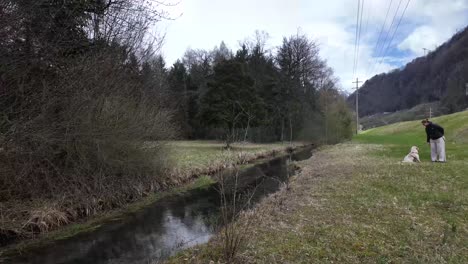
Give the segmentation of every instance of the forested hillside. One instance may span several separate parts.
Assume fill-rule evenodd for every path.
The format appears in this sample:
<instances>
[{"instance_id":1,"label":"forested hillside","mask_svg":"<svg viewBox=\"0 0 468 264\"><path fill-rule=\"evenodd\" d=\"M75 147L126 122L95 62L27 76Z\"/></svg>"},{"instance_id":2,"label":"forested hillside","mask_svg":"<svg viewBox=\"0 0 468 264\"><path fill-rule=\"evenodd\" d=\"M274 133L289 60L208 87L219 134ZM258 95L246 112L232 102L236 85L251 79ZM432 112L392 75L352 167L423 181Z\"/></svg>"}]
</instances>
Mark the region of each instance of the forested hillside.
<instances>
[{"instance_id":1,"label":"forested hillside","mask_svg":"<svg viewBox=\"0 0 468 264\"><path fill-rule=\"evenodd\" d=\"M397 110L407 109L422 103L437 101L441 101L442 106L447 108L448 113L462 110L468 107L468 97L465 86L468 81L468 27L456 34L448 41L426 56L418 58L407 64L404 68L394 70L389 73L385 73L377 75L366 81L360 90L359 97L359 116L365 116L377 113L399 111ZM355 103L355 94L353 93L347 100L349 105L354 107Z\"/></svg>"}]
</instances>

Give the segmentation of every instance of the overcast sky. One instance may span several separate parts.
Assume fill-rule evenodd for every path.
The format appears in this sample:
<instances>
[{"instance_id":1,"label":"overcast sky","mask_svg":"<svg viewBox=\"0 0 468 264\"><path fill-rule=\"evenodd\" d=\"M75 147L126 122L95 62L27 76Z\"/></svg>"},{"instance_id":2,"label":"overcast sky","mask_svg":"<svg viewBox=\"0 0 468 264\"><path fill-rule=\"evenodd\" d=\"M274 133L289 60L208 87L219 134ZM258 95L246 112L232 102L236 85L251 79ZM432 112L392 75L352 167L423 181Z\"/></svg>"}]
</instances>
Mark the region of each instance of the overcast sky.
<instances>
[{"instance_id":1,"label":"overcast sky","mask_svg":"<svg viewBox=\"0 0 468 264\"><path fill-rule=\"evenodd\" d=\"M270 34L268 45L273 50L280 45L283 37L295 34L298 30L313 39L320 45L321 55L335 71L344 89L350 91L353 78L367 79L375 74L401 66L424 53L423 47L431 50L446 41L457 31L468 25L468 0L411 0L398 30L395 35L395 28L406 5L409 0L364 0L364 6L357 72L353 76L353 64L355 45L357 6L357 0L212 0L180 0L179 5L166 9L177 19L160 23L158 29L166 31L166 39L162 51L169 65L182 56L187 48L211 50L223 40L233 51L239 47L239 41L253 35L255 30L263 30ZM390 2L391 4L381 44L387 35L387 44L394 34L394 39L387 51L379 45L375 48ZM389 33L389 28L397 10L397 14L392 28ZM383 60L382 64L377 63Z\"/></svg>"}]
</instances>

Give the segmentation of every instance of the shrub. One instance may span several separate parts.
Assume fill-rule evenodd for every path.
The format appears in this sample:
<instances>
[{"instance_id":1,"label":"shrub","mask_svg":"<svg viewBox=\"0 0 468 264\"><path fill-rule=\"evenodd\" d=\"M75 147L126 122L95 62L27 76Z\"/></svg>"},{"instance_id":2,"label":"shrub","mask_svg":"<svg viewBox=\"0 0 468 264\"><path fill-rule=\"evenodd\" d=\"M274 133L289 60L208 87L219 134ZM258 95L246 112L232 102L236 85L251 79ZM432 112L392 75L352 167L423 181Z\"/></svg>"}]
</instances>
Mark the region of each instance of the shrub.
<instances>
[{"instance_id":1,"label":"shrub","mask_svg":"<svg viewBox=\"0 0 468 264\"><path fill-rule=\"evenodd\" d=\"M116 59L115 53L109 52L78 57L70 62L62 69L58 69L48 78L43 78L40 88L37 81L32 82L30 87L11 86L6 97L16 98L3 108L0 127L0 202L23 203L40 200L59 201L58 207L67 211L68 217L60 216L60 220L86 215L130 201L158 188L167 183L167 179L162 178L162 165L165 145L161 141L173 138L175 129L171 124L171 112L160 103L164 94L160 87L140 81L138 72L130 72L125 61ZM53 219L58 217L50 217L31 209L34 213L22 215L27 218ZM53 215L60 215L56 208ZM57 223L64 223L68 221L61 220ZM28 92L22 94L20 89ZM1 212L4 216L10 213Z\"/></svg>"}]
</instances>

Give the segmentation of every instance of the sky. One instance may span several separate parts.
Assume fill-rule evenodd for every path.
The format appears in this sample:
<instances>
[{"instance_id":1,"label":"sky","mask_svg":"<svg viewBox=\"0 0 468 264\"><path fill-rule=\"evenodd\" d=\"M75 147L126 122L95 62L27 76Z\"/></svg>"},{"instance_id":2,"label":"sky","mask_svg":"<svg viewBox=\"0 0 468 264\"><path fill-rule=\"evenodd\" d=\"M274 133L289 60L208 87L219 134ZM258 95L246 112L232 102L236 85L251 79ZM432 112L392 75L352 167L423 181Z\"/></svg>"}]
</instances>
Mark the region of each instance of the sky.
<instances>
[{"instance_id":1,"label":"sky","mask_svg":"<svg viewBox=\"0 0 468 264\"><path fill-rule=\"evenodd\" d=\"M333 68L343 90L351 92L355 78L365 80L378 73L385 72L401 67L415 58L424 55L425 48L431 51L446 41L458 31L468 26L468 0L363 0L361 31L356 71L354 69L358 0L200 0L174 0L175 6L165 8L173 20L160 22L157 26L157 30L166 34L162 52L169 66L180 58L188 48L210 50L224 41L231 50L239 49L239 42L254 35L255 30L266 31L270 37L266 45L273 51L282 43L282 38L294 35L298 32L306 35L320 46L320 56ZM407 11L402 15L408 3Z\"/></svg>"}]
</instances>

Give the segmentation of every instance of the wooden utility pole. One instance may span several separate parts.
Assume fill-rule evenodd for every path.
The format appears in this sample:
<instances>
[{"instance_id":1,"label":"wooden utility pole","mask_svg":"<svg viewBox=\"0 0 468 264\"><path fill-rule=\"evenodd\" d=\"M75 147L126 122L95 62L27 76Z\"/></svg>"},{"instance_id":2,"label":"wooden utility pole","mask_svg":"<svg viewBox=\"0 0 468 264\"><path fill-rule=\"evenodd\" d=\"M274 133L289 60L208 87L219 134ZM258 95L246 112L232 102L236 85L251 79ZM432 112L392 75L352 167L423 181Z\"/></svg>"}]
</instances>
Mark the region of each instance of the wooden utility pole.
<instances>
[{"instance_id":1,"label":"wooden utility pole","mask_svg":"<svg viewBox=\"0 0 468 264\"><path fill-rule=\"evenodd\" d=\"M428 51L430 51L426 48L422 48L424 51L424 55L426 56Z\"/></svg>"},{"instance_id":2,"label":"wooden utility pole","mask_svg":"<svg viewBox=\"0 0 468 264\"><path fill-rule=\"evenodd\" d=\"M359 132L359 100L359 83L362 83L362 81L359 81L359 80L357 77L355 82L352 82L356 84L356 134L360 133Z\"/></svg>"}]
</instances>

